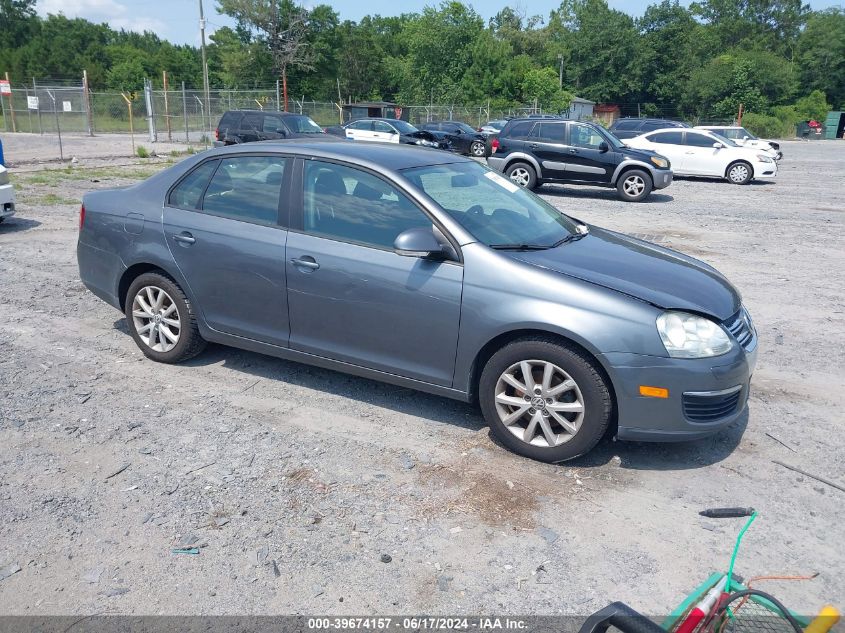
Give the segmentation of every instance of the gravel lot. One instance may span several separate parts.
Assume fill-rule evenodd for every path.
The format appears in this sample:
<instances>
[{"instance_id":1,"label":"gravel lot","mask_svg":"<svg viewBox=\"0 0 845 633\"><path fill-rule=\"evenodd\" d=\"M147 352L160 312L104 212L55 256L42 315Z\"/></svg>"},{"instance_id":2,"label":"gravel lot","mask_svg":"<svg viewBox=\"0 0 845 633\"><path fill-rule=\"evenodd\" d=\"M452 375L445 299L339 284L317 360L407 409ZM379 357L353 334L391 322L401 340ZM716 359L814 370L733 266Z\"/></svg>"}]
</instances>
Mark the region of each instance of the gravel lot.
<instances>
[{"instance_id":1,"label":"gravel lot","mask_svg":"<svg viewBox=\"0 0 845 633\"><path fill-rule=\"evenodd\" d=\"M808 582L760 584L799 612L815 614L824 603L845 604L844 493L774 464L777 459L845 484L842 436L845 364L845 186L845 142L786 143L778 183L737 187L719 181L680 180L642 205L621 203L610 190L546 186L542 194L556 206L585 220L670 246L714 264L740 288L759 329L761 349L746 421L708 440L674 445L603 442L591 456L553 467L518 458L493 443L478 411L466 404L216 345L183 366L160 366L144 358L128 334L123 316L86 291L77 277L75 254L78 201L86 190L128 184L175 159L106 159L107 153L73 146L79 161L70 171L35 171L38 143L53 144L55 138L4 137L19 196L18 214L0 229L0 614L287 614L462 613L585 614L619 599L647 613L665 614L712 571L726 569L739 520L704 520L697 511L712 506L754 506L762 514L746 537L736 570L742 575L820 573ZM198 547L199 554L173 553L175 547Z\"/></svg>"}]
</instances>

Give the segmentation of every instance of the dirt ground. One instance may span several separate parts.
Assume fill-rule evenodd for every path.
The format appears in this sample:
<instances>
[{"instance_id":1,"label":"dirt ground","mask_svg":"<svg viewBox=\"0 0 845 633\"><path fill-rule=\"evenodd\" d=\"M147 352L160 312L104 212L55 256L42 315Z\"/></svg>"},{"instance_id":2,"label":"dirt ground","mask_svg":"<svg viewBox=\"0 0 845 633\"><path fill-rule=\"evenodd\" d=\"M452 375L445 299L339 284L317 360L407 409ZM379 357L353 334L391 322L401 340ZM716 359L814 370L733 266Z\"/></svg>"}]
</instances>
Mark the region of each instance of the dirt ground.
<instances>
[{"instance_id":1,"label":"dirt ground","mask_svg":"<svg viewBox=\"0 0 845 633\"><path fill-rule=\"evenodd\" d=\"M776 459L844 484L845 268L845 142L787 143L777 183L740 187L717 181L680 180L642 204L620 203L609 190L546 186L543 196L581 219L667 245L714 264L739 287L760 333L760 353L746 420L712 438L692 443L663 445L604 441L590 456L558 466L535 463L510 454L492 442L479 412L466 404L217 345L183 366L164 366L145 359L130 338L123 316L87 292L78 279L75 254L79 199L86 190L128 184L178 157L146 160L109 157L101 138L84 159L84 141L74 150L79 162L67 171L37 171L38 144L56 140L8 136L3 138L19 196L18 215L0 226L0 596L0 614L396 614L586 614L619 599L648 614L666 614L713 570L725 570L741 520L705 520L697 511L714 506L754 506L761 514L745 538L736 569L740 575L819 573L813 581L760 583L798 612L813 614L826 602L845 605L845 493L773 463Z\"/></svg>"}]
</instances>

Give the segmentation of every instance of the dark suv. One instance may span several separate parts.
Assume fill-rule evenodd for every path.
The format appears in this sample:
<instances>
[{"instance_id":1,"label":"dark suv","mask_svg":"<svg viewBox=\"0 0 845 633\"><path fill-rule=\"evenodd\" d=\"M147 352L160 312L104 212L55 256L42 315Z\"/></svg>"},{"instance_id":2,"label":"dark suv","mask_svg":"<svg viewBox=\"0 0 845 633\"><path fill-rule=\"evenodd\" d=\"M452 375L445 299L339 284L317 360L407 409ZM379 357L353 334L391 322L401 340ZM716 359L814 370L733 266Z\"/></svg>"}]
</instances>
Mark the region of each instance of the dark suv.
<instances>
[{"instance_id":1,"label":"dark suv","mask_svg":"<svg viewBox=\"0 0 845 633\"><path fill-rule=\"evenodd\" d=\"M215 131L215 139L212 144L217 147L242 143L266 140L275 140L285 138L312 138L316 135L321 135L325 134L322 128L307 115L285 112L253 110L233 110L224 113Z\"/></svg>"},{"instance_id":2,"label":"dark suv","mask_svg":"<svg viewBox=\"0 0 845 633\"><path fill-rule=\"evenodd\" d=\"M683 122L665 119L639 118L619 118L614 121L609 129L612 134L620 139L628 139L660 129L676 127L686 128L691 126Z\"/></svg>"},{"instance_id":3,"label":"dark suv","mask_svg":"<svg viewBox=\"0 0 845 633\"><path fill-rule=\"evenodd\" d=\"M492 153L487 160L489 166L505 175L522 187L533 188L544 183L559 183L615 187L623 201L642 201L654 189L664 188L671 184L673 176L668 159L652 151L629 148L602 127L590 123L558 119L511 119L491 145Z\"/></svg>"}]
</instances>

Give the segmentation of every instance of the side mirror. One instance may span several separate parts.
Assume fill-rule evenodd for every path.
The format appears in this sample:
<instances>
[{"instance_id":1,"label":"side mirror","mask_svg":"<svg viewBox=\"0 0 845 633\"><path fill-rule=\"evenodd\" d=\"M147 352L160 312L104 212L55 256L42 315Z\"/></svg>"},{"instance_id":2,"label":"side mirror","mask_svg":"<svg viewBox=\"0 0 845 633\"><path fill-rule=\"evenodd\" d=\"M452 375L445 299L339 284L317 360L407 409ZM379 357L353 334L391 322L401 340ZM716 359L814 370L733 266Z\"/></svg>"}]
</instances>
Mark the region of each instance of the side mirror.
<instances>
[{"instance_id":1,"label":"side mirror","mask_svg":"<svg viewBox=\"0 0 845 633\"><path fill-rule=\"evenodd\" d=\"M394 252L402 256L423 258L427 257L438 256L442 257L444 253L443 245L437 239L430 228L415 228L404 231L395 238L394 245Z\"/></svg>"},{"instance_id":2,"label":"side mirror","mask_svg":"<svg viewBox=\"0 0 845 633\"><path fill-rule=\"evenodd\" d=\"M288 133L287 129L283 128L276 128L276 133L284 137L288 137Z\"/></svg>"},{"instance_id":3,"label":"side mirror","mask_svg":"<svg viewBox=\"0 0 845 633\"><path fill-rule=\"evenodd\" d=\"M746 134L744 137L743 135L743 139L744 141L749 139L749 138Z\"/></svg>"},{"instance_id":4,"label":"side mirror","mask_svg":"<svg viewBox=\"0 0 845 633\"><path fill-rule=\"evenodd\" d=\"M462 129L458 128L459 129L456 129L454 133L458 135L464 134L463 133Z\"/></svg>"},{"instance_id":5,"label":"side mirror","mask_svg":"<svg viewBox=\"0 0 845 633\"><path fill-rule=\"evenodd\" d=\"M598 148L601 153L604 153L609 151L609 146L606 141L602 141L599 145Z\"/></svg>"},{"instance_id":6,"label":"side mirror","mask_svg":"<svg viewBox=\"0 0 845 633\"><path fill-rule=\"evenodd\" d=\"M714 142L713 144L713 148L718 149L725 147L721 142Z\"/></svg>"}]
</instances>

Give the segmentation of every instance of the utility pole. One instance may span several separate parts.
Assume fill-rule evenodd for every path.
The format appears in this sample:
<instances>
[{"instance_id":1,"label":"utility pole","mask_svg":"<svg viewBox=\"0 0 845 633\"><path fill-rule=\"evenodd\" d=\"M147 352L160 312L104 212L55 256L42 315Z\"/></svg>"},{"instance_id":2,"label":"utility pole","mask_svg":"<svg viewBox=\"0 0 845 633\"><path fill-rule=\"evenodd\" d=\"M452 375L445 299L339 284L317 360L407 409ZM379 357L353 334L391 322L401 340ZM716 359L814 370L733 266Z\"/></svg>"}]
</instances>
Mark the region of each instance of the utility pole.
<instances>
[{"instance_id":1,"label":"utility pole","mask_svg":"<svg viewBox=\"0 0 845 633\"><path fill-rule=\"evenodd\" d=\"M201 57L203 69L203 86L206 106L205 112L210 118L210 94L208 70L206 51L205 22L203 7L203 1L199 0L200 27L201 35ZM204 119L204 132L209 131L209 123Z\"/></svg>"},{"instance_id":2,"label":"utility pole","mask_svg":"<svg viewBox=\"0 0 845 633\"><path fill-rule=\"evenodd\" d=\"M562 54L558 54L559 66L559 86L562 90L563 84L563 56Z\"/></svg>"}]
</instances>

